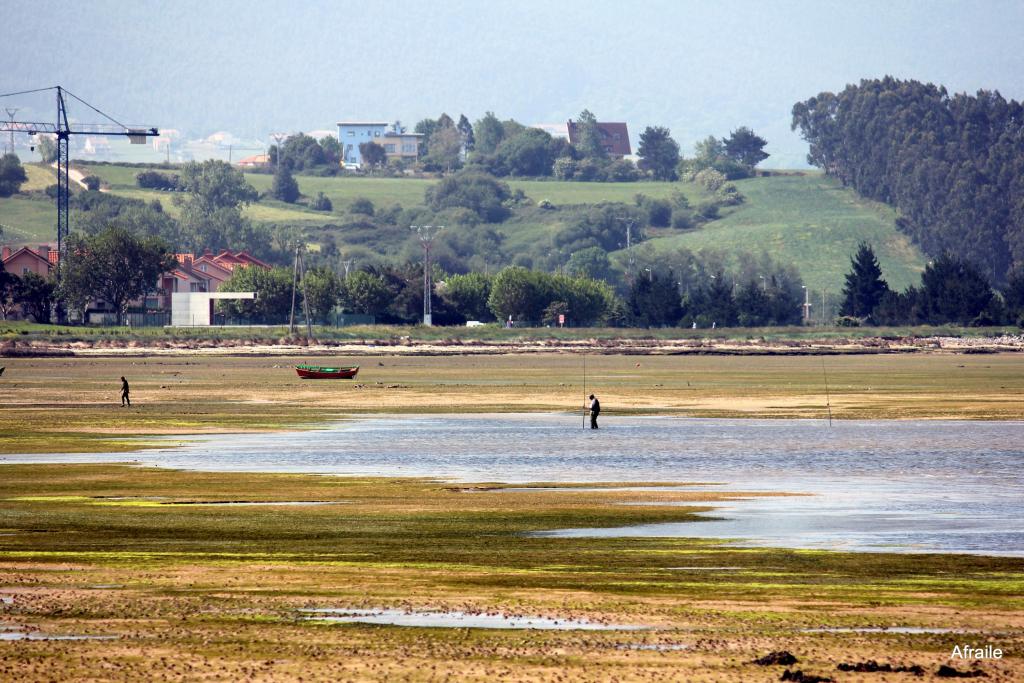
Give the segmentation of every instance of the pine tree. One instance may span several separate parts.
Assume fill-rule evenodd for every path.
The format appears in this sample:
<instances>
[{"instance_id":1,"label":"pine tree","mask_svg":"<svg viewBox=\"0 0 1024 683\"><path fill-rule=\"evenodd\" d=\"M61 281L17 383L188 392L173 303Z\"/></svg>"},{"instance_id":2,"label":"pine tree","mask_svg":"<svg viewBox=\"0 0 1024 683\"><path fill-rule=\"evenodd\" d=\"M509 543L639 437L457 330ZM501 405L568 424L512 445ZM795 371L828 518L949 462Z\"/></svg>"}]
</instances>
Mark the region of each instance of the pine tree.
<instances>
[{"instance_id":1,"label":"pine tree","mask_svg":"<svg viewBox=\"0 0 1024 683\"><path fill-rule=\"evenodd\" d=\"M300 196L298 185L291 173L286 164L279 164L274 176L271 191L271 196L281 201L288 203L294 203Z\"/></svg>"},{"instance_id":2,"label":"pine tree","mask_svg":"<svg viewBox=\"0 0 1024 683\"><path fill-rule=\"evenodd\" d=\"M882 277L881 269L871 247L863 241L859 246L856 254L851 261L851 271L845 276L846 284L843 291L844 299L841 308L841 315L865 318L870 318L875 308L889 289L887 282Z\"/></svg>"}]
</instances>

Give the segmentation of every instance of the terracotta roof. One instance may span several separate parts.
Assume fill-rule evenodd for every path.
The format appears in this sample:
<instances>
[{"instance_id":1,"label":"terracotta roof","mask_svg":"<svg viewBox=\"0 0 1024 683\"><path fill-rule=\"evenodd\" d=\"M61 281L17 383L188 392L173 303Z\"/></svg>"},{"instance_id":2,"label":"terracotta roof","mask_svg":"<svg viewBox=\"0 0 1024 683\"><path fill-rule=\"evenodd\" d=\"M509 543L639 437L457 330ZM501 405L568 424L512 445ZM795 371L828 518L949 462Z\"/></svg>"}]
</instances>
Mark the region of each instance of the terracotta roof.
<instances>
[{"instance_id":1,"label":"terracotta roof","mask_svg":"<svg viewBox=\"0 0 1024 683\"><path fill-rule=\"evenodd\" d=\"M56 262L49 259L53 258L49 256L46 258L42 257L38 252L28 247L23 247L12 253L8 258L2 260L5 264L13 260L21 254L23 253L27 253L39 260L47 264L48 267ZM54 253L55 250L50 250L50 254Z\"/></svg>"},{"instance_id":2,"label":"terracotta roof","mask_svg":"<svg viewBox=\"0 0 1024 683\"><path fill-rule=\"evenodd\" d=\"M597 125L601 134L603 144L610 154L625 156L632 154L630 145L627 126L626 122L598 122ZM570 119L567 123L568 134L570 143L575 144L579 141L578 123Z\"/></svg>"}]
</instances>

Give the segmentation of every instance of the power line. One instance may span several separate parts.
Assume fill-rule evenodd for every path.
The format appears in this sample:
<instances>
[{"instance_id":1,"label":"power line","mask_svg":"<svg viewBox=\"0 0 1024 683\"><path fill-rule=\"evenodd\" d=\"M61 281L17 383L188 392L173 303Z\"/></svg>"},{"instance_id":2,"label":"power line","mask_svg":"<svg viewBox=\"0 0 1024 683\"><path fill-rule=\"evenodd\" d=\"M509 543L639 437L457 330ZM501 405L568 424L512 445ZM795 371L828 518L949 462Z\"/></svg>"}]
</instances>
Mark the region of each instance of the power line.
<instances>
[{"instance_id":1,"label":"power line","mask_svg":"<svg viewBox=\"0 0 1024 683\"><path fill-rule=\"evenodd\" d=\"M4 97L8 97L47 91L56 89L57 86L53 86L49 87L36 89L10 93L0 94L0 98Z\"/></svg>"},{"instance_id":2,"label":"power line","mask_svg":"<svg viewBox=\"0 0 1024 683\"><path fill-rule=\"evenodd\" d=\"M73 93L72 93L65 88L64 92L102 116L103 116L123 128L127 129L129 127L115 119L82 99Z\"/></svg>"}]
</instances>

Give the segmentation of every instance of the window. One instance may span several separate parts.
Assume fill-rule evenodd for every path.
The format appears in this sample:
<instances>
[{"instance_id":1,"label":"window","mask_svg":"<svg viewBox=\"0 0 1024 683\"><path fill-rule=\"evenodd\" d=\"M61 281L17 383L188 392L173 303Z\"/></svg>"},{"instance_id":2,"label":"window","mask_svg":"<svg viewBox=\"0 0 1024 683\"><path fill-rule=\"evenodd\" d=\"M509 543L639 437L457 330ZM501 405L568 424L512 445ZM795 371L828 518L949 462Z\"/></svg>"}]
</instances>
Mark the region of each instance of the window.
<instances>
[{"instance_id":1,"label":"window","mask_svg":"<svg viewBox=\"0 0 1024 683\"><path fill-rule=\"evenodd\" d=\"M207 291L205 282L194 282L190 284L190 292L205 292Z\"/></svg>"},{"instance_id":2,"label":"window","mask_svg":"<svg viewBox=\"0 0 1024 683\"><path fill-rule=\"evenodd\" d=\"M374 137L380 137L380 132L378 131L374 131Z\"/></svg>"},{"instance_id":3,"label":"window","mask_svg":"<svg viewBox=\"0 0 1024 683\"><path fill-rule=\"evenodd\" d=\"M389 154L394 154L395 152L395 146L389 143L384 143L384 151Z\"/></svg>"},{"instance_id":4,"label":"window","mask_svg":"<svg viewBox=\"0 0 1024 683\"><path fill-rule=\"evenodd\" d=\"M207 263L206 265L205 263L200 265L200 270L203 272L207 272Z\"/></svg>"},{"instance_id":5,"label":"window","mask_svg":"<svg viewBox=\"0 0 1024 683\"><path fill-rule=\"evenodd\" d=\"M30 273L31 271L29 267L23 267L23 271L22 274L24 275Z\"/></svg>"},{"instance_id":6,"label":"window","mask_svg":"<svg viewBox=\"0 0 1024 683\"><path fill-rule=\"evenodd\" d=\"M417 151L417 145L414 143L404 143L402 146L402 152L406 154L415 154Z\"/></svg>"},{"instance_id":7,"label":"window","mask_svg":"<svg viewBox=\"0 0 1024 683\"><path fill-rule=\"evenodd\" d=\"M349 137L354 137L355 135L355 131L351 130L350 130L346 132Z\"/></svg>"}]
</instances>

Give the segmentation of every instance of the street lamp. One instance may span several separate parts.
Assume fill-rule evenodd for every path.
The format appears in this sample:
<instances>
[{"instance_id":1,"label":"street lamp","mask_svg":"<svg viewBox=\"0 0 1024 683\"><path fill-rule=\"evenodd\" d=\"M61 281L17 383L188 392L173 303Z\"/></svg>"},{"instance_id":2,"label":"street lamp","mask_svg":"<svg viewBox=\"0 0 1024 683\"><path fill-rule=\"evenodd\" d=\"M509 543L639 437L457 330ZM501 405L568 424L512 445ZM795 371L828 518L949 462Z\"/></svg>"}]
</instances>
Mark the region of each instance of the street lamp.
<instances>
[{"instance_id":1,"label":"street lamp","mask_svg":"<svg viewBox=\"0 0 1024 683\"><path fill-rule=\"evenodd\" d=\"M410 226L418 235L424 250L423 275L424 279L423 292L423 326L432 326L431 287L431 280L430 257L433 241L439 231L443 230L445 226L437 226L426 225L422 226Z\"/></svg>"}]
</instances>

